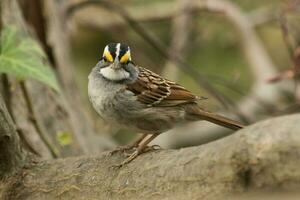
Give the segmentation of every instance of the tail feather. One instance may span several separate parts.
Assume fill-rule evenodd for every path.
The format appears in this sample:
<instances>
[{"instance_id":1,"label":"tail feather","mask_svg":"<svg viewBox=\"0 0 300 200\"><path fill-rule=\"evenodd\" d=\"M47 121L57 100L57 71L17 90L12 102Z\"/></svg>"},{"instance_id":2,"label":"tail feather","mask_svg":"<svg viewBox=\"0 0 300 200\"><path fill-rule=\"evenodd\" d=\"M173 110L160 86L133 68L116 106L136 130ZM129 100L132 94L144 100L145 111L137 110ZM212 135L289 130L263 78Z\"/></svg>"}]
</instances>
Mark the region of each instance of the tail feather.
<instances>
[{"instance_id":1,"label":"tail feather","mask_svg":"<svg viewBox=\"0 0 300 200\"><path fill-rule=\"evenodd\" d=\"M238 130L245 127L245 126L238 122L227 118L220 115L203 110L199 108L196 110L193 109L193 112L189 114L197 115L197 118L200 119L208 121L221 126L234 130Z\"/></svg>"}]
</instances>

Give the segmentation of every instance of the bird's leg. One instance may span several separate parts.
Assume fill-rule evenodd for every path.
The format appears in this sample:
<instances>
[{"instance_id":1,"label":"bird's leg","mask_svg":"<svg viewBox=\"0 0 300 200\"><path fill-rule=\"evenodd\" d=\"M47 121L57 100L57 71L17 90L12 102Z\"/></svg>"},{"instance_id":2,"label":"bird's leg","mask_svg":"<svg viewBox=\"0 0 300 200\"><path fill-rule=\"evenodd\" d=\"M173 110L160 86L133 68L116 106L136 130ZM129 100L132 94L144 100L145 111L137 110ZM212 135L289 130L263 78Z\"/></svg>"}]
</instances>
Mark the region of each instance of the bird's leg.
<instances>
[{"instance_id":1,"label":"bird's leg","mask_svg":"<svg viewBox=\"0 0 300 200\"><path fill-rule=\"evenodd\" d=\"M142 136L138 137L139 138L132 143L132 144L124 146L118 147L115 149L111 151L110 151L108 155L110 156L118 152L120 152L124 153L125 151L130 150L134 148L139 146L139 142L140 144L143 140L148 134L143 134Z\"/></svg>"},{"instance_id":2,"label":"bird's leg","mask_svg":"<svg viewBox=\"0 0 300 200\"><path fill-rule=\"evenodd\" d=\"M152 135L147 139L143 142L141 142L135 151L125 160L119 165L116 167L121 167L126 164L127 164L133 160L139 155L145 152L145 150L148 146L147 145L154 139L158 136L158 134L154 134Z\"/></svg>"}]
</instances>

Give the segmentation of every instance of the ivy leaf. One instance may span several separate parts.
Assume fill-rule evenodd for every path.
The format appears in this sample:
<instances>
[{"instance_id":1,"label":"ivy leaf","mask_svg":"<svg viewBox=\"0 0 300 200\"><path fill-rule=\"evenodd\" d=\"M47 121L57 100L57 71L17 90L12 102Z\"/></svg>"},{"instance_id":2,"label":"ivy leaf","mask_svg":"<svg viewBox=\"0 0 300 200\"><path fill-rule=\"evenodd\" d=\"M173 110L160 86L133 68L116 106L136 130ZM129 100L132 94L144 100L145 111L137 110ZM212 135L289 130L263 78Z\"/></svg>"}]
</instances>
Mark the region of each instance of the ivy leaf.
<instances>
[{"instance_id":1,"label":"ivy leaf","mask_svg":"<svg viewBox=\"0 0 300 200\"><path fill-rule=\"evenodd\" d=\"M4 73L9 74L15 76L20 79L32 78L41 82L51 87L57 91L59 91L58 83L54 72L51 67L46 64L46 56L41 48L37 42L17 29L17 27L11 26L6 26L2 31L0 41L0 73Z\"/></svg>"}]
</instances>

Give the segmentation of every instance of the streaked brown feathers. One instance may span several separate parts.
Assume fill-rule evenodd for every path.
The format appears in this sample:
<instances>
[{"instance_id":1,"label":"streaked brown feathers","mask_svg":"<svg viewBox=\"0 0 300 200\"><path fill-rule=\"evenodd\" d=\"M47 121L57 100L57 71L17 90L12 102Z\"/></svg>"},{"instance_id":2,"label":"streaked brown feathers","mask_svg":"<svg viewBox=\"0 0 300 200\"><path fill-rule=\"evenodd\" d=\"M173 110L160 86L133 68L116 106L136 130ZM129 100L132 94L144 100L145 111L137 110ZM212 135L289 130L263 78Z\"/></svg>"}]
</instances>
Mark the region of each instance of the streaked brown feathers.
<instances>
[{"instance_id":1,"label":"streaked brown feathers","mask_svg":"<svg viewBox=\"0 0 300 200\"><path fill-rule=\"evenodd\" d=\"M180 85L176 83L163 78L151 71L141 67L138 67L139 71L139 75L137 80L132 84L127 85L127 89L133 92L137 96L137 100L142 103L148 106L163 107L163 106L168 107L182 105L185 109L185 116L188 121L201 120L206 120L219 125L235 130L245 127L240 123L222 116L204 110L200 108L196 102L199 98L186 89Z\"/></svg>"},{"instance_id":2,"label":"streaked brown feathers","mask_svg":"<svg viewBox=\"0 0 300 200\"><path fill-rule=\"evenodd\" d=\"M137 80L132 84L127 85L127 89L131 91L137 95L137 100L149 106L175 106L181 104L197 101L199 98L183 87L176 83L163 78L157 74L154 73L142 67L138 67L139 71L139 75Z\"/></svg>"}]
</instances>

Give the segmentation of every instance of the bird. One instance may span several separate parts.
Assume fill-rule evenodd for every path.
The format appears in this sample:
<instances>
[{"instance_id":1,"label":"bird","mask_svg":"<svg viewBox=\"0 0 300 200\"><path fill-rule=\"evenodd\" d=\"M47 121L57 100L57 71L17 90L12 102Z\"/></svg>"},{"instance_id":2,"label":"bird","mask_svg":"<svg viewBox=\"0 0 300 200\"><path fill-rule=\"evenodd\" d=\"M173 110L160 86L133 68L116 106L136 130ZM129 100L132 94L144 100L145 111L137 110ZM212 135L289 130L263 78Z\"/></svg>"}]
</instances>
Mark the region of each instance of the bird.
<instances>
[{"instance_id":1,"label":"bird","mask_svg":"<svg viewBox=\"0 0 300 200\"><path fill-rule=\"evenodd\" d=\"M202 98L194 94L184 87L153 72L136 64L132 61L130 47L124 43L109 43L104 49L102 57L96 65L91 71L88 77L88 93L89 99L93 107L102 119L106 122L118 127L124 127L142 134L133 144L119 148L112 152L132 150L134 152L127 154L127 158L118 166L122 166L130 162L140 155L156 146L147 146L150 142L162 133L180 125L199 120L205 120L230 129L237 130L245 127L241 123L211 112L207 111L200 107L199 102Z\"/></svg>"}]
</instances>

